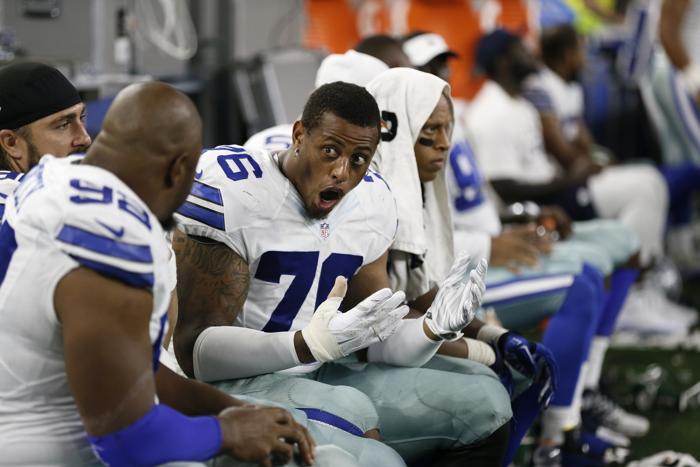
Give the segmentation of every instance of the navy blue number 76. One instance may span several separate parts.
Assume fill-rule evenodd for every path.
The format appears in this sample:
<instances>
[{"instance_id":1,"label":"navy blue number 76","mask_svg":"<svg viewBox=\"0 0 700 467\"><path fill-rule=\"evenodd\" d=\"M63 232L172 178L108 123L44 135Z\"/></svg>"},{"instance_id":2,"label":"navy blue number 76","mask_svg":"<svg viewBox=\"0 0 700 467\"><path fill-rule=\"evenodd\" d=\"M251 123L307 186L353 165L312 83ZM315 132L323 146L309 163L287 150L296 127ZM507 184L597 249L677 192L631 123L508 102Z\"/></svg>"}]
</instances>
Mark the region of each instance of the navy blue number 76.
<instances>
[{"instance_id":1,"label":"navy blue number 76","mask_svg":"<svg viewBox=\"0 0 700 467\"><path fill-rule=\"evenodd\" d=\"M262 255L254 278L267 282L278 283L283 275L291 275L295 276L281 300L271 315L263 330L267 332L275 332L286 331L290 329L293 321L300 310L312 286L318 265L319 251L298 252L268 251ZM357 255L334 253L326 258L322 263L314 309L326 299L335 281L336 277L341 275L350 279L361 265L363 258Z\"/></svg>"}]
</instances>

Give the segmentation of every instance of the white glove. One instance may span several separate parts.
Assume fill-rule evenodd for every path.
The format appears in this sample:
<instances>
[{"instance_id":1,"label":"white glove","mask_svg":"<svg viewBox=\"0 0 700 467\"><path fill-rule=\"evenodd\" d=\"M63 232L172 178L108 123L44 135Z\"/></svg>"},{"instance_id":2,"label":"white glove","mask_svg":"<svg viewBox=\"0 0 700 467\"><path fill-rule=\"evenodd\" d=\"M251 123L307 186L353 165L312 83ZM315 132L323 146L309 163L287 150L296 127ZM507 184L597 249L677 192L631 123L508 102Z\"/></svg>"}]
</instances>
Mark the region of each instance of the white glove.
<instances>
[{"instance_id":1,"label":"white glove","mask_svg":"<svg viewBox=\"0 0 700 467\"><path fill-rule=\"evenodd\" d=\"M430 307L425 315L425 321L432 332L443 339L448 340L456 340L463 336L461 330L472 321L478 308L480 307L485 290L485 277L488 265L486 259L482 259L474 270L472 270L467 281L467 272L470 262L469 255L461 254L454 262L446 278L441 285Z\"/></svg>"},{"instance_id":2,"label":"white glove","mask_svg":"<svg viewBox=\"0 0 700 467\"><path fill-rule=\"evenodd\" d=\"M321 363L335 360L388 338L396 332L403 318L409 311L408 306L402 304L405 300L405 294L401 292L392 293L388 288L382 289L369 296L354 308L344 313L338 310L347 289L347 281L339 275L327 299L316 310L309 324L301 331L304 339L315 359Z\"/></svg>"}]
</instances>

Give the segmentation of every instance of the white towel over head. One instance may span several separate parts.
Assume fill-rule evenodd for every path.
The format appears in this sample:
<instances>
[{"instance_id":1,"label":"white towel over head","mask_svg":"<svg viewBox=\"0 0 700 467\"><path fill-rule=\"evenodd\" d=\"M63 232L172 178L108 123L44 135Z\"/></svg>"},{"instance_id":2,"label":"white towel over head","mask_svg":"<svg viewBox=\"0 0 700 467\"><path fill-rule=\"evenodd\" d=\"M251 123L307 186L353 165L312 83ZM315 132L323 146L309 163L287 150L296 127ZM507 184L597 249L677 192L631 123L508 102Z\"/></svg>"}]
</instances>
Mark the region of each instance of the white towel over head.
<instances>
[{"instance_id":1,"label":"white towel over head","mask_svg":"<svg viewBox=\"0 0 700 467\"><path fill-rule=\"evenodd\" d=\"M437 105L442 95L447 95L453 110L449 84L434 75L407 68L395 68L384 72L368 83L367 88L377 101L384 125L382 138L372 162L373 167L387 180L396 199L399 219L397 234L390 255L390 272L393 288L405 290L409 299L417 298L442 282L453 260L452 222L444 169L433 181L421 184L419 177L414 148L422 128Z\"/></svg>"}]
</instances>

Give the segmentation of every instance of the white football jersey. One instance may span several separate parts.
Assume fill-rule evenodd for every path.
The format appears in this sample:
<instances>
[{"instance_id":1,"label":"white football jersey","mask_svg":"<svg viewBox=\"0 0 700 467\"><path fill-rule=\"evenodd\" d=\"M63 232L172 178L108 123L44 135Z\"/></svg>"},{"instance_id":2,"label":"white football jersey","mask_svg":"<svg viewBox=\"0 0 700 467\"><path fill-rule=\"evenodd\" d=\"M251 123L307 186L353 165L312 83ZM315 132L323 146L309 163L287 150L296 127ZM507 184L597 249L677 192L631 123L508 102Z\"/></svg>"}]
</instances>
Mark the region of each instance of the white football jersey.
<instances>
[{"instance_id":1,"label":"white football jersey","mask_svg":"<svg viewBox=\"0 0 700 467\"><path fill-rule=\"evenodd\" d=\"M354 190L346 194L325 219L314 219L307 216L302 200L295 188L281 171L275 154L267 151L254 151L238 146L221 146L203 153L199 162L195 183L186 203L178 211L178 220L188 234L207 237L225 244L243 258L249 266L250 282L247 300L235 324L243 327L272 332L302 329L310 320L315 309L326 298L337 276L341 275L350 278L363 266L376 260L387 251L396 233L397 221L395 201L387 184L378 174L370 171Z\"/></svg>"},{"instance_id":2,"label":"white football jersey","mask_svg":"<svg viewBox=\"0 0 700 467\"><path fill-rule=\"evenodd\" d=\"M47 155L24 179L7 201L5 219L0 228L0 318L3 324L0 328L0 452L9 464L73 465L94 462L77 409L67 382L65 371L61 325L56 316L53 301L54 288L66 274L78 267L85 267L132 286L151 289L154 300L150 323L154 370L157 364L161 339L166 329L167 311L173 279L168 267L170 253L158 220L132 190L110 172L94 166L77 164L75 159L58 159Z\"/></svg>"},{"instance_id":3,"label":"white football jersey","mask_svg":"<svg viewBox=\"0 0 700 467\"><path fill-rule=\"evenodd\" d=\"M492 81L487 81L470 106L466 121L473 149L483 174L488 180L511 179L525 183L548 183L557 176L557 164L549 158L545 150L540 117L535 107L523 97L513 97L507 94L501 86Z\"/></svg>"},{"instance_id":4,"label":"white football jersey","mask_svg":"<svg viewBox=\"0 0 700 467\"><path fill-rule=\"evenodd\" d=\"M524 96L542 113L551 113L558 119L563 136L570 142L579 136L579 122L583 119L584 109L584 97L582 87L578 82L567 82L547 67L544 67L537 73L526 80Z\"/></svg>"},{"instance_id":5,"label":"white football jersey","mask_svg":"<svg viewBox=\"0 0 700 467\"><path fill-rule=\"evenodd\" d=\"M253 150L266 150L270 151L285 150L292 146L292 138L293 124L280 124L261 131L253 135L244 143L244 147Z\"/></svg>"},{"instance_id":6,"label":"white football jersey","mask_svg":"<svg viewBox=\"0 0 700 467\"><path fill-rule=\"evenodd\" d=\"M0 171L0 219L2 219L4 215L5 207L7 200L17 186L19 185L24 174L16 172L8 171Z\"/></svg>"}]
</instances>

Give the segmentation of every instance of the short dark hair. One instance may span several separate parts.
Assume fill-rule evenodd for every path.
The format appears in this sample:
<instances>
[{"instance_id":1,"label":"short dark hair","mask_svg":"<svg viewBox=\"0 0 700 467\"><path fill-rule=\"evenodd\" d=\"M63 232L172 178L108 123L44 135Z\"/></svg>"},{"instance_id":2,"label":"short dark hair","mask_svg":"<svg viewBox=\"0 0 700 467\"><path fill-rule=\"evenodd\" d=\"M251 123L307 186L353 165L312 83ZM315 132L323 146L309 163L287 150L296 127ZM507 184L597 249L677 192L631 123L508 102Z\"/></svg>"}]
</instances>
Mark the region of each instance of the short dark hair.
<instances>
[{"instance_id":1,"label":"short dark hair","mask_svg":"<svg viewBox=\"0 0 700 467\"><path fill-rule=\"evenodd\" d=\"M545 29L541 34L540 43L541 52L543 61L548 64L557 63L565 57L567 52L574 50L579 46L580 37L572 25L565 24Z\"/></svg>"},{"instance_id":2,"label":"short dark hair","mask_svg":"<svg viewBox=\"0 0 700 467\"><path fill-rule=\"evenodd\" d=\"M353 47L353 50L373 56L385 62L387 62L386 56L391 53L390 50L398 50L403 51L402 46L402 41L389 35L372 35L364 38Z\"/></svg>"},{"instance_id":3,"label":"short dark hair","mask_svg":"<svg viewBox=\"0 0 700 467\"><path fill-rule=\"evenodd\" d=\"M356 126L377 128L378 136L380 129L380 113L375 99L365 88L349 83L339 81L322 85L311 94L306 103L302 114L301 121L307 133L319 126L324 113L329 112Z\"/></svg>"}]
</instances>

